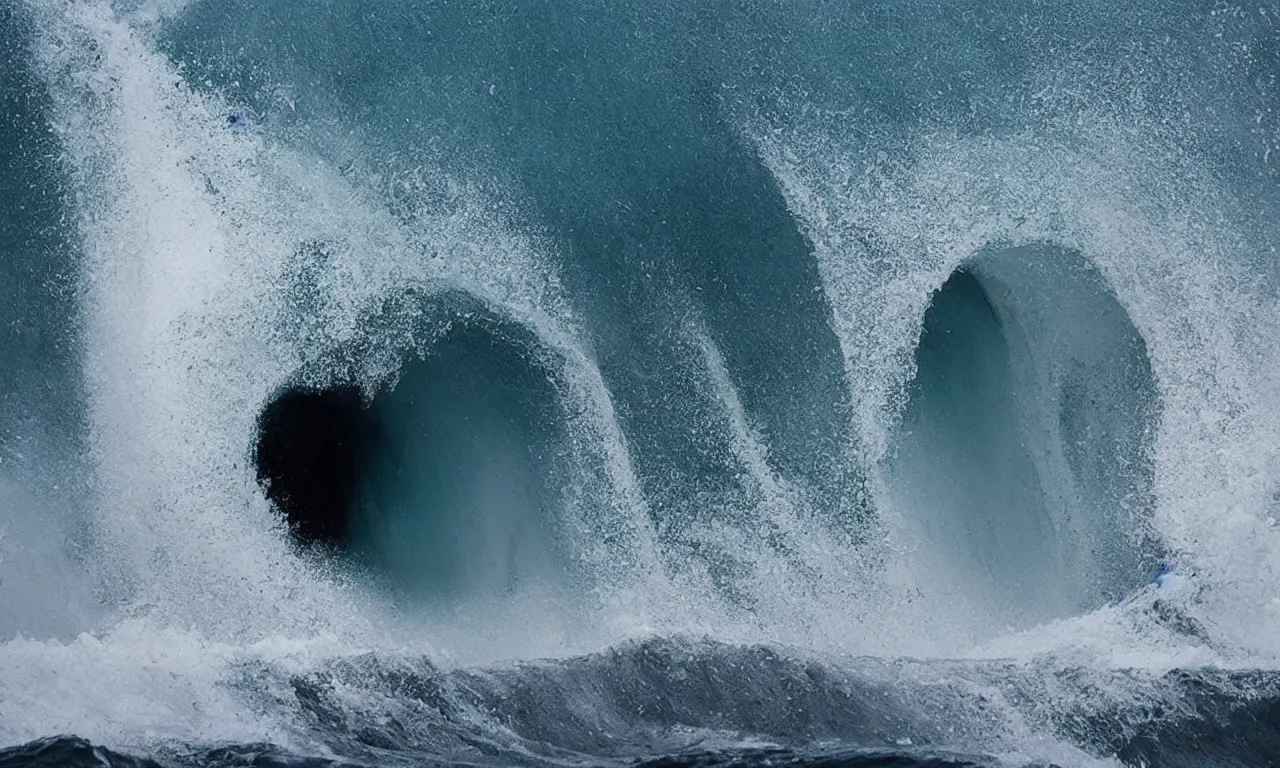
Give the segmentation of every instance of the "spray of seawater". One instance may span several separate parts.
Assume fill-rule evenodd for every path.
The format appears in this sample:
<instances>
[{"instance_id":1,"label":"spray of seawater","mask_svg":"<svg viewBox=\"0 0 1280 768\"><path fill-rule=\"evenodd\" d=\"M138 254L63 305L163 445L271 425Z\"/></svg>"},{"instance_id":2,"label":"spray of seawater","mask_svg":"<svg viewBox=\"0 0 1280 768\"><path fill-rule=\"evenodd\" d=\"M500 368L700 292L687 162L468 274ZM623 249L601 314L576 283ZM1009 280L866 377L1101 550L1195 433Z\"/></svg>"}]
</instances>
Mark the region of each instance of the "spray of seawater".
<instances>
[{"instance_id":1,"label":"spray of seawater","mask_svg":"<svg viewBox=\"0 0 1280 768\"><path fill-rule=\"evenodd\" d=\"M0 646L0 746L65 731L108 745L185 759L204 745L269 743L286 752L335 755L382 749L537 762L584 754L614 760L697 748L759 748L752 733L819 745L846 739L905 749L916 743L1075 766L1109 760L1125 744L1086 725L1156 705L1189 716L1197 710L1171 669L1274 667L1280 610L1276 499L1280 317L1261 265L1274 252L1273 199L1242 204L1229 173L1145 96L1117 102L1126 81L1082 95L1088 67L1059 61L1030 86L1035 118L1001 131L928 125L893 131L850 110L823 110L766 88L759 109L742 109L729 81L708 99L777 188L816 265L817 286L844 373L839 425L812 439L836 453L800 471L776 433L789 405L745 374L741 350L672 269L662 325L670 369L634 372L600 341L627 324L574 293L595 254L576 252L531 199L542 192L490 173L501 155L377 152L374 132L336 109L321 131L296 115L301 85L269 82L249 107L235 84L196 83L158 37L188 4L30 3L32 67L45 82L73 193L90 490L78 501L89 552L79 565L50 554L47 596L30 580L28 597L61 600L69 582L97 604L92 616L31 627ZM385 416L408 456L486 455L501 478L548 470L535 556L511 541L535 513L486 495L481 544L458 554L448 595L414 580L433 571L395 538L430 537L437 517L405 524L390 507L436 504L438 488L398 483L403 467L387 459L365 479L367 528L353 555L301 543L265 496L254 461L264 411L282 391L356 387L368 411ZM495 416L475 442L441 448L413 431L441 369L478 349L546 384L534 416L560 425L527 455ZM954 332L979 352L962 361L1003 426L973 443L956 421L929 421L931 402L956 412L949 357L928 357L932 336ZM645 475L635 424L650 411L667 415L698 440L673 452L706 470L689 490L678 475ZM640 264L679 248L632 232L619 239ZM1187 583L1177 596L1145 582L1148 569L1174 560ZM1210 685L1216 696L1265 695L1267 682L1227 676ZM1026 485L961 490L965 477L1004 472ZM462 532L472 520L444 510L439 529ZM1120 359L1132 374L1089 376ZM0 485L0 503L35 505ZM478 99L502 95L494 75ZM672 388L624 377L679 379Z\"/></svg>"}]
</instances>

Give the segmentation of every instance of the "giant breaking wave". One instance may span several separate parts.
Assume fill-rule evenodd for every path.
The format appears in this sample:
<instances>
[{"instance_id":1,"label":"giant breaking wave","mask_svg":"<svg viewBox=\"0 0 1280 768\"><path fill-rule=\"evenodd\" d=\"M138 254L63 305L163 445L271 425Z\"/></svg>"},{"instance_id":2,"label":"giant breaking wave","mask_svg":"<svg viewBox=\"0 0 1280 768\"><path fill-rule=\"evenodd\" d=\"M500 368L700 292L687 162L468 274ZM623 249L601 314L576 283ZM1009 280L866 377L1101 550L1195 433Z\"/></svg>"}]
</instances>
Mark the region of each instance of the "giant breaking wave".
<instances>
[{"instance_id":1,"label":"giant breaking wave","mask_svg":"<svg viewBox=\"0 0 1280 768\"><path fill-rule=\"evenodd\" d=\"M1280 456L1280 193L1280 7L1187 2L1156 10L1083 1L938 7L927 3L486 1L293 4L279 0L17 0L0 8L0 643L0 765L516 764L1107 765L1269 764L1277 750ZM1169 562L1176 577L1157 587L1151 574Z\"/></svg>"}]
</instances>

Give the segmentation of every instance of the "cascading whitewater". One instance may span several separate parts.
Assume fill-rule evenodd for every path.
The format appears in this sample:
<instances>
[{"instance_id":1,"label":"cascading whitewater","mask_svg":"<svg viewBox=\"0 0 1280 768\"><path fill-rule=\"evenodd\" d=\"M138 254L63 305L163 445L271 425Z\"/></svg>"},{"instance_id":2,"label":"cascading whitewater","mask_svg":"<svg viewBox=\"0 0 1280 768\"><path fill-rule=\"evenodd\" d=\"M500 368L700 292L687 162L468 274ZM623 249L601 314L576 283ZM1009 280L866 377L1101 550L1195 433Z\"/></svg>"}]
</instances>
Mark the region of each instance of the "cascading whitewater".
<instances>
[{"instance_id":1,"label":"cascading whitewater","mask_svg":"<svg viewBox=\"0 0 1280 768\"><path fill-rule=\"evenodd\" d=\"M0 295L5 367L0 384L0 636L0 759L126 761L59 733L171 764L313 759L526 763L885 758L941 763L1178 764L1196 753L1261 762L1280 741L1266 717L1280 701L1277 654L1277 288L1280 10L1188 4L1156 11L1092 4L1007 6L523 3L25 2L0 8ZM1182 589L1161 591L1149 576L1160 562L1175 562Z\"/></svg>"}]
</instances>

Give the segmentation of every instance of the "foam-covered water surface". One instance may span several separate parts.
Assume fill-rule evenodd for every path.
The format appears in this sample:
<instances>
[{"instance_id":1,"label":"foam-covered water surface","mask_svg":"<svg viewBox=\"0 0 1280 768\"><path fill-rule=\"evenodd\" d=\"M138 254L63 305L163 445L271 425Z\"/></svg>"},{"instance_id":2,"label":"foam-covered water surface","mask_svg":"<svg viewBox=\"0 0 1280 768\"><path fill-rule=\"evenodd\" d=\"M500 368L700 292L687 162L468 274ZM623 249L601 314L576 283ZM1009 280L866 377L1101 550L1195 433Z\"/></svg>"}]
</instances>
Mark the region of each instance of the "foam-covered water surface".
<instances>
[{"instance_id":1,"label":"foam-covered water surface","mask_svg":"<svg viewBox=\"0 0 1280 768\"><path fill-rule=\"evenodd\" d=\"M1157 9L1096 2L1010 3L504 2L289 3L282 0L20 0L0 7L0 591L0 765L642 764L647 765L1269 765L1275 752L1280 581L1280 269L1280 7L1183 1Z\"/></svg>"}]
</instances>

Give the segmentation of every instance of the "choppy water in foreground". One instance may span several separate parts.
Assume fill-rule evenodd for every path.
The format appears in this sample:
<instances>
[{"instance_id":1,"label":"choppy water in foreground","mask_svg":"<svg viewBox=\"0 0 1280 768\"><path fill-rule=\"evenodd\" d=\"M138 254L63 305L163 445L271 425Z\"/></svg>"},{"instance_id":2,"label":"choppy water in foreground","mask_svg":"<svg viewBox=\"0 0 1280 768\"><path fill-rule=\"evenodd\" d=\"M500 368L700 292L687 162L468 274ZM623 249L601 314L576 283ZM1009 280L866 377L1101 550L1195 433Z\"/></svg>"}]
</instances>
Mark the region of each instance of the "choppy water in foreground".
<instances>
[{"instance_id":1,"label":"choppy water in foreground","mask_svg":"<svg viewBox=\"0 0 1280 768\"><path fill-rule=\"evenodd\" d=\"M119 754L74 737L49 738L0 751L0 765L415 765L419 764L720 766L739 765L911 766L1050 765L1111 754L1128 765L1270 765L1279 744L1280 676L1256 671L1170 672L1160 675L1127 671L1101 675L1086 669L1062 669L1047 659L1030 662L931 662L863 658L835 661L763 646L745 647L676 638L624 644L607 652L563 660L444 672L424 657L353 656L294 676L263 664L244 664L235 673L255 707L291 712L298 729L293 749L271 742L209 746L165 744L148 759ZM1021 725L1081 745L1078 755L1062 748L1058 760L1024 754L957 750L957 745L993 744L993 736ZM1102 687L1128 692L1123 698L1098 693Z\"/></svg>"}]
</instances>

